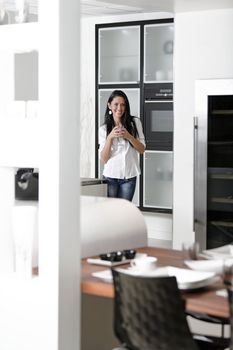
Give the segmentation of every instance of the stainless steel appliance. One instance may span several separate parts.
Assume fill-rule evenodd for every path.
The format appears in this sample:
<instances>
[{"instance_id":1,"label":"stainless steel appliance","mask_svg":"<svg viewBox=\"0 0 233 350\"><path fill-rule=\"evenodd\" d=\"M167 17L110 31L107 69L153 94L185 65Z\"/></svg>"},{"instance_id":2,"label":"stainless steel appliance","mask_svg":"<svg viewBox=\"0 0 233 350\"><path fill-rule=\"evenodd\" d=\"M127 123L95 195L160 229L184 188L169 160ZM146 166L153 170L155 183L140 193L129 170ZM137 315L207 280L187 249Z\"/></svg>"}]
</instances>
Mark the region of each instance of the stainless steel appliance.
<instances>
[{"instance_id":1,"label":"stainless steel appliance","mask_svg":"<svg viewBox=\"0 0 233 350\"><path fill-rule=\"evenodd\" d=\"M200 242L202 248L213 248L228 244L233 242L233 80L229 79L225 80L219 80L201 81L196 84L196 109L197 113L194 125L194 149L195 151L194 164L194 229L196 236L196 240Z\"/></svg>"},{"instance_id":2,"label":"stainless steel appliance","mask_svg":"<svg viewBox=\"0 0 233 350\"><path fill-rule=\"evenodd\" d=\"M172 83L159 83L161 84L146 85L144 91L144 129L147 147L147 149L154 150L171 151L173 148L173 92Z\"/></svg>"}]
</instances>

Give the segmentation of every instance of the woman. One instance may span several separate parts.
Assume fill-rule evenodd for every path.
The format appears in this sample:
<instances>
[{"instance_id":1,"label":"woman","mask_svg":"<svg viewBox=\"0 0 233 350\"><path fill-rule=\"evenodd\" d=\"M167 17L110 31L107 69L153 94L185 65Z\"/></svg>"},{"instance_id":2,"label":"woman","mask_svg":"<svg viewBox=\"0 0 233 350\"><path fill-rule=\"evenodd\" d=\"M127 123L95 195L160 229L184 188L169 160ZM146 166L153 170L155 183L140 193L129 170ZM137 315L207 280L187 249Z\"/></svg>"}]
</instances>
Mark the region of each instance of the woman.
<instances>
[{"instance_id":1,"label":"woman","mask_svg":"<svg viewBox=\"0 0 233 350\"><path fill-rule=\"evenodd\" d=\"M137 176L140 174L139 159L138 155L143 153L145 149L145 140L140 119L130 115L130 107L128 99L125 93L120 90L113 91L108 100L105 115L105 119L104 123L99 130L99 146L100 158L104 165L103 175L108 185L108 197L124 198L132 201L135 190Z\"/></svg>"}]
</instances>

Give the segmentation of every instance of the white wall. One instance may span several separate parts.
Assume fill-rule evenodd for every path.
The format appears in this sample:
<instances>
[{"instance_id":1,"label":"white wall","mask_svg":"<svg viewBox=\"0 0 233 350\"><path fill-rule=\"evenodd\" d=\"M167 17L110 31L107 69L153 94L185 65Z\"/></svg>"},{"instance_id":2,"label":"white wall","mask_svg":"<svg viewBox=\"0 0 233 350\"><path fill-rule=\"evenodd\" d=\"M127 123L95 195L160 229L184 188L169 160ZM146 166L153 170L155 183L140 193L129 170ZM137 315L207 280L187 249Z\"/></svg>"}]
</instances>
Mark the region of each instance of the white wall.
<instances>
[{"instance_id":1,"label":"white wall","mask_svg":"<svg viewBox=\"0 0 233 350\"><path fill-rule=\"evenodd\" d=\"M179 13L175 17L174 83L174 102L175 127L174 136L174 197L173 232L173 244L174 248L180 248L182 241L192 240L194 238L193 227L193 117L195 114L195 107L194 103L195 95L194 87L196 79L225 78L233 78L233 47L232 43L233 31L233 9L227 10L220 10L186 13Z\"/></svg>"}]
</instances>

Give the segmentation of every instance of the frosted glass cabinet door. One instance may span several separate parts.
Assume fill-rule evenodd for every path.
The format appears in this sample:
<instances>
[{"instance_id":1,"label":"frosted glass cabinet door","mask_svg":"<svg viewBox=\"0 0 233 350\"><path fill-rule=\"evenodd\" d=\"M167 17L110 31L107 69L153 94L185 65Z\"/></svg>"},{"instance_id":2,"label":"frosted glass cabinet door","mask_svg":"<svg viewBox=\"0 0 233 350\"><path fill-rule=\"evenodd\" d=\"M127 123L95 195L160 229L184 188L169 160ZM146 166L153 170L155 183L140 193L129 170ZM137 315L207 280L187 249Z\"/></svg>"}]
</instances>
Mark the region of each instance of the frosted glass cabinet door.
<instances>
[{"instance_id":1,"label":"frosted glass cabinet door","mask_svg":"<svg viewBox=\"0 0 233 350\"><path fill-rule=\"evenodd\" d=\"M140 117L140 90L138 89L128 89L120 88L127 96L129 101L130 107L131 115L138 117ZM114 89L100 89L99 92L99 100L98 107L99 105L98 118L99 124L98 126L102 125L104 121L104 117L107 103L109 97Z\"/></svg>"},{"instance_id":2,"label":"frosted glass cabinet door","mask_svg":"<svg viewBox=\"0 0 233 350\"><path fill-rule=\"evenodd\" d=\"M119 83L137 83L140 79L140 26L132 26L130 27L104 28L99 30L99 70L98 68L99 75L98 79L100 84Z\"/></svg>"},{"instance_id":3,"label":"frosted glass cabinet door","mask_svg":"<svg viewBox=\"0 0 233 350\"><path fill-rule=\"evenodd\" d=\"M165 209L172 209L172 189L173 167L173 152L168 152L146 151L144 154L144 178L143 182L144 194L144 207L160 208Z\"/></svg>"},{"instance_id":4,"label":"frosted glass cabinet door","mask_svg":"<svg viewBox=\"0 0 233 350\"><path fill-rule=\"evenodd\" d=\"M144 63L145 67L144 76L144 82L164 82L173 80L173 41L174 29L173 24L167 24L145 25L144 56Z\"/></svg>"}]
</instances>

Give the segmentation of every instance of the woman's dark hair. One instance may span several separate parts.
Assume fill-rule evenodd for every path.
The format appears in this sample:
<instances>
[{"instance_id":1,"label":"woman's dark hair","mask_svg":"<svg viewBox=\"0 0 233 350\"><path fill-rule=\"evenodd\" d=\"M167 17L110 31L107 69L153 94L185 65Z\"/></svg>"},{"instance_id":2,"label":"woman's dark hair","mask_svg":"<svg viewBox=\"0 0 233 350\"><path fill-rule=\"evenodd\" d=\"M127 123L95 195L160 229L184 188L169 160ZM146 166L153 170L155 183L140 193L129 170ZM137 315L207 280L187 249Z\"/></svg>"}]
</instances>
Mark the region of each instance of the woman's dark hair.
<instances>
[{"instance_id":1,"label":"woman's dark hair","mask_svg":"<svg viewBox=\"0 0 233 350\"><path fill-rule=\"evenodd\" d=\"M106 125L107 135L109 135L109 134L115 126L113 116L112 114L109 114L110 108L109 110L108 104L110 104L115 97L121 97L124 99L125 103L125 111L121 119L122 126L132 135L135 137L138 136L138 133L134 118L130 113L130 108L129 101L127 96L123 91L119 90L114 90L109 97L106 108L104 124Z\"/></svg>"}]
</instances>

